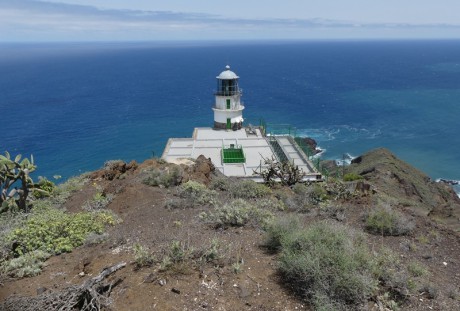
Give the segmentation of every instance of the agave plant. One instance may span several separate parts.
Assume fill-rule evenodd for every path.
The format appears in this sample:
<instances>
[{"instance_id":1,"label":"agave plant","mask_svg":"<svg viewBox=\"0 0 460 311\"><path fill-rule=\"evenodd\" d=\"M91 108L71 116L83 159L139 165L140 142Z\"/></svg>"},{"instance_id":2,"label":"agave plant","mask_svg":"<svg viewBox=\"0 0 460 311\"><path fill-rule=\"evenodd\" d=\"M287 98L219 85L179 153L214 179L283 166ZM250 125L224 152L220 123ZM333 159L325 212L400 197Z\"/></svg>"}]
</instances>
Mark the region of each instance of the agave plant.
<instances>
[{"instance_id":1,"label":"agave plant","mask_svg":"<svg viewBox=\"0 0 460 311\"><path fill-rule=\"evenodd\" d=\"M43 191L36 188L30 175L36 168L32 154L30 160L24 157L21 161L22 155L19 154L13 159L7 151L5 151L5 155L0 155L0 213L9 209L18 208L24 211L28 211L28 196L30 191L34 190Z\"/></svg>"}]
</instances>

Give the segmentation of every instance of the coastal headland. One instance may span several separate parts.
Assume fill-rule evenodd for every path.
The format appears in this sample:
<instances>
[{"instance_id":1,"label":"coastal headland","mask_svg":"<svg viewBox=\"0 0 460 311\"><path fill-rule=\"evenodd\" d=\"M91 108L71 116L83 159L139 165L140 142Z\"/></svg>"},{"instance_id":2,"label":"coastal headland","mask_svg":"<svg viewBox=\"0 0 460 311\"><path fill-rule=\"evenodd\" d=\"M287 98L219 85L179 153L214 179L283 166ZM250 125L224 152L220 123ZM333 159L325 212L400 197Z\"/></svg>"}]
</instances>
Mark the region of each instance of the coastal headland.
<instances>
[{"instance_id":1,"label":"coastal headland","mask_svg":"<svg viewBox=\"0 0 460 311\"><path fill-rule=\"evenodd\" d=\"M18 277L19 268L12 268L11 261L22 256L13 252L23 246L16 230L32 230L26 219L17 219L15 215L2 216L2 268L0 294L0 310L33 310L47 303L50 311L75 301L75 308L82 310L86 295L100 299L96 302L105 310L311 310L327 305L334 306L335 310L458 310L460 306L460 233L460 200L449 184L435 182L422 172L397 158L388 149L379 148L355 158L347 167L338 166L332 161L321 162L329 171L329 177L322 182L296 184L291 187L265 185L222 175L208 159L201 157L183 164L172 164L159 159L149 159L142 163L109 161L101 169L81 176L69 186L64 184L47 198L36 200L30 214L29 220L46 211L55 210L70 215L86 212L111 214L116 221L110 222L104 229L87 236L78 247L52 254L32 276ZM296 241L299 251L312 245L327 247L330 240L341 252L323 249L322 259L316 262L318 277L307 280L291 270L295 263L291 259L301 253L289 248L289 241ZM336 287L340 281L341 291L330 287L326 292L321 286L322 281ZM349 276L341 280L329 277L332 270L336 276ZM297 231L289 233L288 227L295 227ZM350 277L359 273L359 278L353 281ZM353 295L340 296L342 290ZM358 263L359 270L350 270ZM309 248L308 254L314 254L313 248ZM343 260L347 265L335 265ZM17 239L9 239L14 232ZM68 190L69 196L61 195Z\"/></svg>"}]
</instances>

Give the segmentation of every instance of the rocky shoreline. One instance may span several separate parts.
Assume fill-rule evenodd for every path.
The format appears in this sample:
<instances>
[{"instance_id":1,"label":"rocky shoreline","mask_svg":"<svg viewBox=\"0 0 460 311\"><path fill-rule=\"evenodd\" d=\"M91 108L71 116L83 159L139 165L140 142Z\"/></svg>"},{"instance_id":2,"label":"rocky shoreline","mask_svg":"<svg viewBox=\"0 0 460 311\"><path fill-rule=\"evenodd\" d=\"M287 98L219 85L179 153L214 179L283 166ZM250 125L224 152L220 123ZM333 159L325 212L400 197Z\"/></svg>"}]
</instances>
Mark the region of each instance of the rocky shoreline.
<instances>
[{"instance_id":1,"label":"rocky shoreline","mask_svg":"<svg viewBox=\"0 0 460 311\"><path fill-rule=\"evenodd\" d=\"M452 180L440 178L436 180L436 182L441 183L448 184L453 186L457 185L460 185L460 181L458 180Z\"/></svg>"}]
</instances>

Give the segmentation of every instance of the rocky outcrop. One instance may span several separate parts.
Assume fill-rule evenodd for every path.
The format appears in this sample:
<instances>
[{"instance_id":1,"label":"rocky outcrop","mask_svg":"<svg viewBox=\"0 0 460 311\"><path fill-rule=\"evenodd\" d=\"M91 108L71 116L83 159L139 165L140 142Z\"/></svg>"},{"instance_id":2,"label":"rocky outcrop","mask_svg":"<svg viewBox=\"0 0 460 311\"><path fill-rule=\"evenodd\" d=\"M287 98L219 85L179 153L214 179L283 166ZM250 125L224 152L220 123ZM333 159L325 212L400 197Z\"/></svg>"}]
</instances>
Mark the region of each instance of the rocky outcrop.
<instances>
[{"instance_id":1,"label":"rocky outcrop","mask_svg":"<svg viewBox=\"0 0 460 311\"><path fill-rule=\"evenodd\" d=\"M137 162L133 160L131 162L127 163L121 160L113 160L106 162L103 169L91 173L90 178L93 179L99 179L112 180L120 178L124 174L130 171L134 171L138 166Z\"/></svg>"},{"instance_id":2,"label":"rocky outcrop","mask_svg":"<svg viewBox=\"0 0 460 311\"><path fill-rule=\"evenodd\" d=\"M443 219L452 218L458 219L460 215L460 200L451 186L443 183L437 183L425 174L407 163L399 159L392 153L383 147L369 152L352 160L352 164L345 170L348 172L358 174L364 177L367 181L371 182L379 193L388 197L397 198L399 205L407 207L418 213Z\"/></svg>"},{"instance_id":3,"label":"rocky outcrop","mask_svg":"<svg viewBox=\"0 0 460 311\"><path fill-rule=\"evenodd\" d=\"M212 177L216 170L210 158L207 158L201 154L195 161L193 165L184 167L184 172L182 182L186 182L189 180L194 180L202 183L207 185L211 181Z\"/></svg>"},{"instance_id":4,"label":"rocky outcrop","mask_svg":"<svg viewBox=\"0 0 460 311\"><path fill-rule=\"evenodd\" d=\"M296 139L300 145L307 146L308 146L311 151L313 155L320 153L322 150L317 148L317 143L313 138L307 137L299 137L301 138L296 138Z\"/></svg>"}]
</instances>

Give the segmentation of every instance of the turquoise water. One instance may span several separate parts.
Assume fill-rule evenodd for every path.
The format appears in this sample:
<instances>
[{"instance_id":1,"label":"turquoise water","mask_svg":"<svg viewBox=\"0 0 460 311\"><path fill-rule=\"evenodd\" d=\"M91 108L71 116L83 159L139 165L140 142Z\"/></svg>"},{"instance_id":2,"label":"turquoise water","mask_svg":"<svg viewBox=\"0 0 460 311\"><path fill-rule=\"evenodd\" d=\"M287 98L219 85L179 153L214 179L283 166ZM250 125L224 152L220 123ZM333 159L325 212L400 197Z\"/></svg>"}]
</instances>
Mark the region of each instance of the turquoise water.
<instances>
[{"instance_id":1,"label":"turquoise water","mask_svg":"<svg viewBox=\"0 0 460 311\"><path fill-rule=\"evenodd\" d=\"M372 148L385 147L434 178L460 179L460 124L457 120L460 113L460 41L386 41L352 42L262 42L253 44L245 42L212 43L206 42L183 43L69 44L3 44L0 48L0 106L2 133L0 140L0 150L27 155L33 153L39 168L36 175L67 177L100 167L107 159L141 160L161 154L168 137L189 137L196 126L213 126L212 107L216 77L228 62L240 77L240 84L244 91L245 119L256 125L261 118L271 123L289 123L297 128L297 133L315 138L325 151L324 158L341 158L343 153L358 155Z\"/></svg>"}]
</instances>

